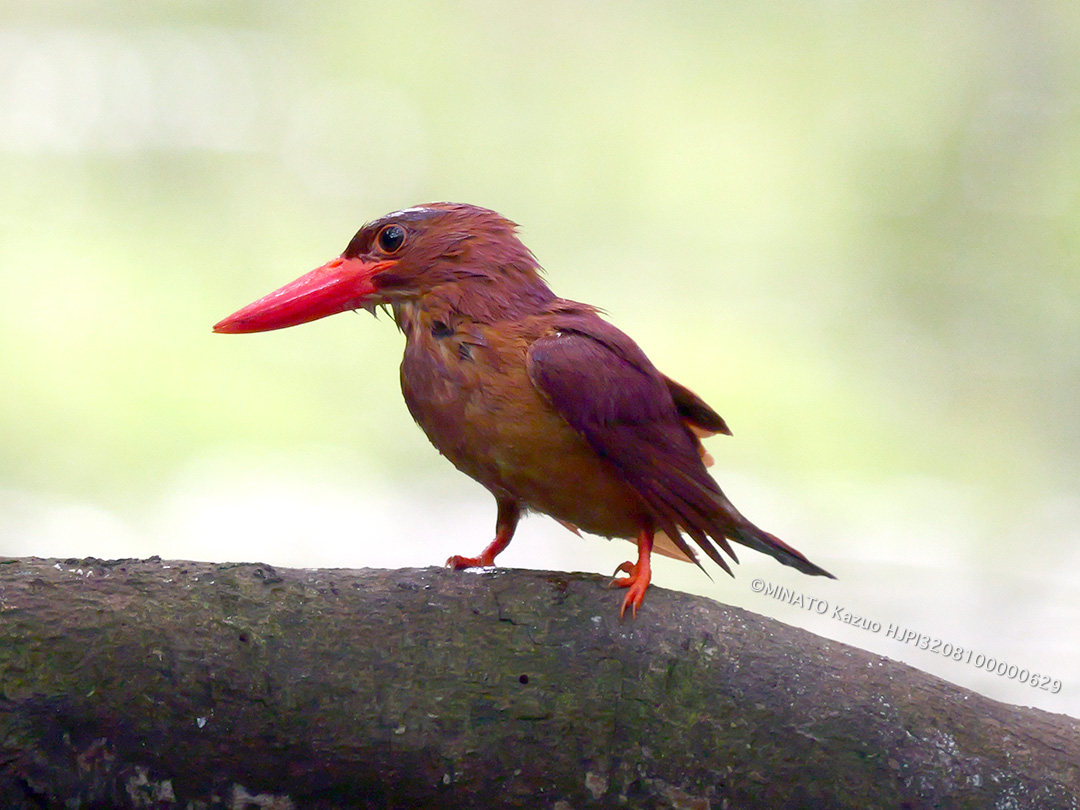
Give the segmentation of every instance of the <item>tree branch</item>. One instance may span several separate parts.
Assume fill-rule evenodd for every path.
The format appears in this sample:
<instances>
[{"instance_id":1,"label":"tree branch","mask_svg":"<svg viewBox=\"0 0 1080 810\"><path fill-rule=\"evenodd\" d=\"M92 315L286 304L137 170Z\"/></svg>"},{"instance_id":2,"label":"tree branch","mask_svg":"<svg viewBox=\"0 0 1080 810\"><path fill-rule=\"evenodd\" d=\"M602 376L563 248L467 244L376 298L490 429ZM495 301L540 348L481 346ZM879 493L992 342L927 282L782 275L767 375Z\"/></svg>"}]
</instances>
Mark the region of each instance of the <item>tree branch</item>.
<instances>
[{"instance_id":1,"label":"tree branch","mask_svg":"<svg viewBox=\"0 0 1080 810\"><path fill-rule=\"evenodd\" d=\"M899 663L703 598L652 588L636 620L618 621L618 595L594 575L507 570L476 574L439 569L373 570L275 570L269 566L185 562L0 559L0 805L12 808L270 808L294 810L383 807L675 808L942 807L1077 808L1080 791L1080 722L1064 716L1000 704Z\"/></svg>"}]
</instances>

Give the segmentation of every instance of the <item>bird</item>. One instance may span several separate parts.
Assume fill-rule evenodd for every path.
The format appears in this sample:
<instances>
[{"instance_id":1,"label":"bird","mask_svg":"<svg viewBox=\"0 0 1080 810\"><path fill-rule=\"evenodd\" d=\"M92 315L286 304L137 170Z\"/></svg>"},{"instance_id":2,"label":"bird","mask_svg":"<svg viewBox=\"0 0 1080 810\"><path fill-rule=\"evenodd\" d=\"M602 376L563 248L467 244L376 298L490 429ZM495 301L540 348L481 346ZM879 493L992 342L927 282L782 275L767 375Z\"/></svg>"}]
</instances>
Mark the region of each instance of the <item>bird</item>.
<instances>
[{"instance_id":1,"label":"bird","mask_svg":"<svg viewBox=\"0 0 1080 810\"><path fill-rule=\"evenodd\" d=\"M619 616L636 616L651 581L651 554L655 552L703 567L695 548L733 577L725 556L738 563L731 541L764 553L806 574L835 578L794 548L750 522L733 506L707 469L712 460L701 439L731 432L723 418L690 389L661 373L631 338L605 319L598 308L554 295L535 256L519 239L517 224L492 210L464 203L436 202L400 209L365 224L336 258L228 316L213 327L214 333L249 333L286 328L350 310L388 311L405 338L399 383L409 412L442 456L493 494L497 508L494 539L476 556L451 556L445 564L454 570L490 566L511 541L521 517L529 510L549 515L572 530L636 542L637 558L617 565L611 585L626 589Z\"/></svg>"}]
</instances>

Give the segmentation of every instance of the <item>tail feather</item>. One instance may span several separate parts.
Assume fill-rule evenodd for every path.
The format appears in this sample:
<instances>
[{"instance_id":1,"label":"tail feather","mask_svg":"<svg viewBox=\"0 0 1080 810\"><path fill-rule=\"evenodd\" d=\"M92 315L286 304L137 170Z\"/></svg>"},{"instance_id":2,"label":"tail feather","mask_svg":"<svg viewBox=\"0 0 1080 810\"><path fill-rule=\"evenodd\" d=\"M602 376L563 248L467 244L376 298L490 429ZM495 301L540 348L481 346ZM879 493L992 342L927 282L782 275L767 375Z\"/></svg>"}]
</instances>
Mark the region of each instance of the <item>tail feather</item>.
<instances>
[{"instance_id":1,"label":"tail feather","mask_svg":"<svg viewBox=\"0 0 1080 810\"><path fill-rule=\"evenodd\" d=\"M759 528L743 518L736 528L731 539L760 552L770 555L785 565L793 567L803 573L835 579L835 576L808 560L804 555L775 536Z\"/></svg>"},{"instance_id":2,"label":"tail feather","mask_svg":"<svg viewBox=\"0 0 1080 810\"><path fill-rule=\"evenodd\" d=\"M730 574L734 574L721 552L726 553L737 564L738 559L728 539L770 556L806 574L835 578L832 574L811 562L806 557L774 535L759 528L742 516L726 497L714 480L702 469L700 475L672 465L642 487L659 529L668 537L683 557L701 566L700 562L688 546L684 533L713 561Z\"/></svg>"}]
</instances>

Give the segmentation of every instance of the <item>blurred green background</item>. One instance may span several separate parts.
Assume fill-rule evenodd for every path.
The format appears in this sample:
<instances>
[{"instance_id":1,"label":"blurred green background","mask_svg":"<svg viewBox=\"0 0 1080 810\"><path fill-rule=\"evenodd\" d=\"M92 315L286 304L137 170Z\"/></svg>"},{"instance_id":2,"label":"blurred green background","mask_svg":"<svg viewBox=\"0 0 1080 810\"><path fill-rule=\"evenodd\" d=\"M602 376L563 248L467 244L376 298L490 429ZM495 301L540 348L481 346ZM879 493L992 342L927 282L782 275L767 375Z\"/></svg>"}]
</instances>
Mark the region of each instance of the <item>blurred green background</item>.
<instances>
[{"instance_id":1,"label":"blurred green background","mask_svg":"<svg viewBox=\"0 0 1080 810\"><path fill-rule=\"evenodd\" d=\"M402 338L387 320L346 314L293 330L237 338L209 332L219 318L338 254L362 222L413 203L456 199L494 208L518 222L558 294L603 306L665 372L693 388L724 415L736 435L709 441L717 477L742 511L841 577L836 583L811 580L747 551L734 581L664 560L653 584L697 591L905 661L1000 699L1080 716L1080 266L1080 6L1072 2L504 2L383 3L31 2L0 5L0 555L199 558L305 566L424 566L483 547L494 529L494 500L440 459L408 417L396 385ZM606 572L634 553L629 545L576 537L538 516L525 523L502 564ZM1056 695L896 642L883 628L897 624L1062 681ZM881 623L877 634L754 593L755 576Z\"/></svg>"}]
</instances>

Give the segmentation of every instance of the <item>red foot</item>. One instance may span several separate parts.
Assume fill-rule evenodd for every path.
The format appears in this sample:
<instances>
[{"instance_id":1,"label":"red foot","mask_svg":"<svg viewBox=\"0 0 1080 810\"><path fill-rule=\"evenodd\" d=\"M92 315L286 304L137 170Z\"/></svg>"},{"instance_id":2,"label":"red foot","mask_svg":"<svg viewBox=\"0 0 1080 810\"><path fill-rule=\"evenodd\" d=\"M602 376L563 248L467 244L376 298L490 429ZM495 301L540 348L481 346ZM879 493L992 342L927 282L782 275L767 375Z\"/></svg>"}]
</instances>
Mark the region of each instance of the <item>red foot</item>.
<instances>
[{"instance_id":1,"label":"red foot","mask_svg":"<svg viewBox=\"0 0 1080 810\"><path fill-rule=\"evenodd\" d=\"M615 573L626 572L628 576L614 578L609 585L628 589L620 610L620 618L623 618L627 609L631 609L632 616L636 618L636 610L642 603L651 579L651 571L647 562L643 567L627 561L618 566Z\"/></svg>"},{"instance_id":2,"label":"red foot","mask_svg":"<svg viewBox=\"0 0 1080 810\"><path fill-rule=\"evenodd\" d=\"M496 528L496 538L476 557L468 557L457 555L451 556L446 562L446 566L452 569L457 570L480 567L490 567L495 565L495 557L506 548L513 536L521 512L520 508L515 501L499 500Z\"/></svg>"},{"instance_id":3,"label":"red foot","mask_svg":"<svg viewBox=\"0 0 1080 810\"><path fill-rule=\"evenodd\" d=\"M446 567L456 570L461 570L478 567L489 567L494 565L494 555L487 555L483 553L478 557L466 557L458 555L451 556L446 562Z\"/></svg>"},{"instance_id":4,"label":"red foot","mask_svg":"<svg viewBox=\"0 0 1080 810\"><path fill-rule=\"evenodd\" d=\"M628 589L620 611L620 618L623 618L628 607L631 609L632 615L636 619L636 610L642 603L647 589L651 580L651 570L650 561L653 542L653 535L651 530L643 529L638 538L638 560L636 564L627 561L619 565L616 569L615 574L626 573L627 577L616 577L612 580L611 585Z\"/></svg>"}]
</instances>

